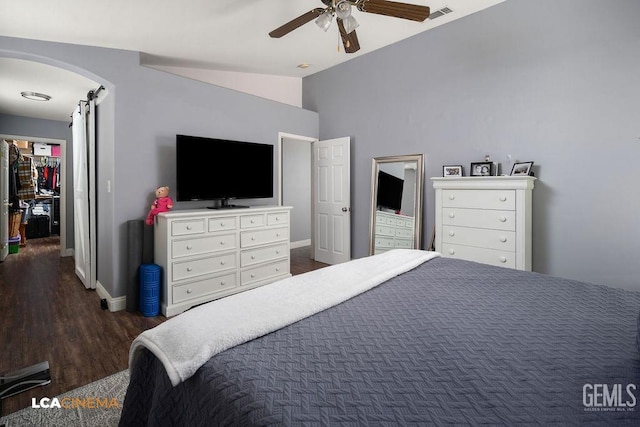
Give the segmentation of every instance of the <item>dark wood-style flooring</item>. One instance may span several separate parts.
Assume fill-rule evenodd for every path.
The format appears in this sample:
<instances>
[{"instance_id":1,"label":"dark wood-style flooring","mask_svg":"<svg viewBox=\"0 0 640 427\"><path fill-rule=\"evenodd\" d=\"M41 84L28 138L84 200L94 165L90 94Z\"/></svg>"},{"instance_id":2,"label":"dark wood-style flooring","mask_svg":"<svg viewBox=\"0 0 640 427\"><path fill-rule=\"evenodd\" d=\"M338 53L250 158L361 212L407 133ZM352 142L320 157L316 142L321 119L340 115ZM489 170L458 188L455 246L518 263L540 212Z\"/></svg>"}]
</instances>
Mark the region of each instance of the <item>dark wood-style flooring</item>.
<instances>
[{"instance_id":1,"label":"dark wood-style flooring","mask_svg":"<svg viewBox=\"0 0 640 427\"><path fill-rule=\"evenodd\" d=\"M32 398L52 397L126 369L131 342L140 333L167 320L162 316L147 318L138 313L122 311L113 313L100 307L100 299L95 291L86 290L75 274L73 257L60 257L59 237L49 237L29 240L27 246L19 248L19 254L10 254L0 267L0 375L8 373L44 361L49 361L52 383L2 400L2 416L29 406ZM293 249L291 255L291 271L294 275L321 268L326 265L310 259L310 248Z\"/></svg>"}]
</instances>

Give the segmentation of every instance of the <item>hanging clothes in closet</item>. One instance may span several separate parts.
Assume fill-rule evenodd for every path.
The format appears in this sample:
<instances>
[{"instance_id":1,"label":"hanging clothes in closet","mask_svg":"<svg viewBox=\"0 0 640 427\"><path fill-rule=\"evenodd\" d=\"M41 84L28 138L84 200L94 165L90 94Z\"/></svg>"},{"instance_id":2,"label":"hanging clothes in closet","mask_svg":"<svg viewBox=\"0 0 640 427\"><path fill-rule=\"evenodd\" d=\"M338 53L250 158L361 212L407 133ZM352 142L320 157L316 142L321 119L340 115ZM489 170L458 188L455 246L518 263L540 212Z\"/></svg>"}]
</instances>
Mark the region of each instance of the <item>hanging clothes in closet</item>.
<instances>
[{"instance_id":1,"label":"hanging clothes in closet","mask_svg":"<svg viewBox=\"0 0 640 427\"><path fill-rule=\"evenodd\" d=\"M38 187L41 193L59 193L60 189L60 159L56 158L43 158L37 168L38 172Z\"/></svg>"},{"instance_id":2,"label":"hanging clothes in closet","mask_svg":"<svg viewBox=\"0 0 640 427\"><path fill-rule=\"evenodd\" d=\"M18 160L18 172L20 185L20 189L18 191L18 197L22 200L30 200L36 198L37 184L37 175L36 168L33 162L33 159L29 157L23 156L22 160Z\"/></svg>"}]
</instances>

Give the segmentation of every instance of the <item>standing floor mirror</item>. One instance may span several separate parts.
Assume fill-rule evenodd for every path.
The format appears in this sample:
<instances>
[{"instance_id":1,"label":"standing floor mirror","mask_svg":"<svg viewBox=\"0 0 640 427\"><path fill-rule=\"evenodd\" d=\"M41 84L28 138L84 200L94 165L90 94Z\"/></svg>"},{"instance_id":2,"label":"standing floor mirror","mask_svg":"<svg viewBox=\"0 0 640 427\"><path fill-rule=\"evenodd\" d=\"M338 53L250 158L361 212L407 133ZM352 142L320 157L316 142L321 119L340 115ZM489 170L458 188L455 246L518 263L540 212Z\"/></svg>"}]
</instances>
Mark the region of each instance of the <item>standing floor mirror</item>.
<instances>
[{"instance_id":1,"label":"standing floor mirror","mask_svg":"<svg viewBox=\"0 0 640 427\"><path fill-rule=\"evenodd\" d=\"M370 241L369 255L378 254L396 248L421 249L422 222L423 164L423 154L380 157L373 158L372 167L371 192Z\"/></svg>"}]
</instances>

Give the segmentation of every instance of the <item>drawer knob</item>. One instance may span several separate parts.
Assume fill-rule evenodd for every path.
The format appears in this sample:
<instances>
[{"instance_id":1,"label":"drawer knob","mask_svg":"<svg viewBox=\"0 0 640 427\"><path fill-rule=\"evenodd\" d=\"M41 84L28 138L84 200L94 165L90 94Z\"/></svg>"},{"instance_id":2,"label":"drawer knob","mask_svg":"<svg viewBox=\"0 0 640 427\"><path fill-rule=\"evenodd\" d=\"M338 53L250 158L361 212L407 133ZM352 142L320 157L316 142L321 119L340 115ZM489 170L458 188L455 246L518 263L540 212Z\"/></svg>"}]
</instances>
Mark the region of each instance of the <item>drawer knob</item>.
<instances>
[{"instance_id":1,"label":"drawer knob","mask_svg":"<svg viewBox=\"0 0 640 427\"><path fill-rule=\"evenodd\" d=\"M455 250L453 249L449 249L449 253L450 255L454 255L455 254Z\"/></svg>"},{"instance_id":2,"label":"drawer knob","mask_svg":"<svg viewBox=\"0 0 640 427\"><path fill-rule=\"evenodd\" d=\"M500 216L499 218L500 222L506 222L507 220L508 219L504 216Z\"/></svg>"},{"instance_id":3,"label":"drawer knob","mask_svg":"<svg viewBox=\"0 0 640 427\"><path fill-rule=\"evenodd\" d=\"M255 275L253 274L250 275L251 278L255 278Z\"/></svg>"},{"instance_id":4,"label":"drawer knob","mask_svg":"<svg viewBox=\"0 0 640 427\"><path fill-rule=\"evenodd\" d=\"M187 270L189 272L193 271L192 270L192 267L187 267L186 271Z\"/></svg>"},{"instance_id":5,"label":"drawer knob","mask_svg":"<svg viewBox=\"0 0 640 427\"><path fill-rule=\"evenodd\" d=\"M275 220L278 221L281 219L278 217L276 217Z\"/></svg>"},{"instance_id":6,"label":"drawer knob","mask_svg":"<svg viewBox=\"0 0 640 427\"><path fill-rule=\"evenodd\" d=\"M453 231L449 231L448 235L449 233L449 237L450 235L451 237L455 236L455 232Z\"/></svg>"},{"instance_id":7,"label":"drawer knob","mask_svg":"<svg viewBox=\"0 0 640 427\"><path fill-rule=\"evenodd\" d=\"M252 237L251 240L254 241L255 241L255 237Z\"/></svg>"},{"instance_id":8,"label":"drawer knob","mask_svg":"<svg viewBox=\"0 0 640 427\"><path fill-rule=\"evenodd\" d=\"M455 195L449 195L449 199L451 200L455 200Z\"/></svg>"},{"instance_id":9,"label":"drawer knob","mask_svg":"<svg viewBox=\"0 0 640 427\"><path fill-rule=\"evenodd\" d=\"M220 263L221 265L225 265L225 261L221 261Z\"/></svg>"},{"instance_id":10,"label":"drawer knob","mask_svg":"<svg viewBox=\"0 0 640 427\"><path fill-rule=\"evenodd\" d=\"M225 244L224 241L220 241L220 245L224 245Z\"/></svg>"},{"instance_id":11,"label":"drawer knob","mask_svg":"<svg viewBox=\"0 0 640 427\"><path fill-rule=\"evenodd\" d=\"M506 263L507 262L507 258L505 256L501 256L500 258L500 262L502 263Z\"/></svg>"},{"instance_id":12,"label":"drawer knob","mask_svg":"<svg viewBox=\"0 0 640 427\"><path fill-rule=\"evenodd\" d=\"M276 272L279 272L280 270L280 268L276 268Z\"/></svg>"},{"instance_id":13,"label":"drawer knob","mask_svg":"<svg viewBox=\"0 0 640 427\"><path fill-rule=\"evenodd\" d=\"M222 221L220 224L221 227L224 227L225 225L224 221L223 223Z\"/></svg>"},{"instance_id":14,"label":"drawer knob","mask_svg":"<svg viewBox=\"0 0 640 427\"><path fill-rule=\"evenodd\" d=\"M279 250L278 250L276 250L276 254L278 254L279 256L280 252Z\"/></svg>"},{"instance_id":15,"label":"drawer knob","mask_svg":"<svg viewBox=\"0 0 640 427\"><path fill-rule=\"evenodd\" d=\"M255 223L255 222L252 218L250 221L251 224Z\"/></svg>"},{"instance_id":16,"label":"drawer knob","mask_svg":"<svg viewBox=\"0 0 640 427\"><path fill-rule=\"evenodd\" d=\"M186 249L188 250L192 250L193 247L191 245L187 245Z\"/></svg>"},{"instance_id":17,"label":"drawer knob","mask_svg":"<svg viewBox=\"0 0 640 427\"><path fill-rule=\"evenodd\" d=\"M455 214L452 212L450 213L449 214L449 218L455 218Z\"/></svg>"},{"instance_id":18,"label":"drawer knob","mask_svg":"<svg viewBox=\"0 0 640 427\"><path fill-rule=\"evenodd\" d=\"M222 286L223 286L227 283L225 281L221 281L220 284Z\"/></svg>"},{"instance_id":19,"label":"drawer knob","mask_svg":"<svg viewBox=\"0 0 640 427\"><path fill-rule=\"evenodd\" d=\"M191 225L187 225L186 228L187 230L191 230L192 228L192 226Z\"/></svg>"},{"instance_id":20,"label":"drawer knob","mask_svg":"<svg viewBox=\"0 0 640 427\"><path fill-rule=\"evenodd\" d=\"M507 238L505 236L501 236L499 240L504 243L507 242Z\"/></svg>"},{"instance_id":21,"label":"drawer knob","mask_svg":"<svg viewBox=\"0 0 640 427\"><path fill-rule=\"evenodd\" d=\"M191 294L193 292L191 288L187 289L187 294Z\"/></svg>"},{"instance_id":22,"label":"drawer knob","mask_svg":"<svg viewBox=\"0 0 640 427\"><path fill-rule=\"evenodd\" d=\"M499 200L502 202L505 202L507 199L507 197L505 196L500 196Z\"/></svg>"},{"instance_id":23,"label":"drawer knob","mask_svg":"<svg viewBox=\"0 0 640 427\"><path fill-rule=\"evenodd\" d=\"M280 237L280 233L276 233L276 237Z\"/></svg>"},{"instance_id":24,"label":"drawer knob","mask_svg":"<svg viewBox=\"0 0 640 427\"><path fill-rule=\"evenodd\" d=\"M255 260L255 256L253 254L251 257L251 260Z\"/></svg>"}]
</instances>

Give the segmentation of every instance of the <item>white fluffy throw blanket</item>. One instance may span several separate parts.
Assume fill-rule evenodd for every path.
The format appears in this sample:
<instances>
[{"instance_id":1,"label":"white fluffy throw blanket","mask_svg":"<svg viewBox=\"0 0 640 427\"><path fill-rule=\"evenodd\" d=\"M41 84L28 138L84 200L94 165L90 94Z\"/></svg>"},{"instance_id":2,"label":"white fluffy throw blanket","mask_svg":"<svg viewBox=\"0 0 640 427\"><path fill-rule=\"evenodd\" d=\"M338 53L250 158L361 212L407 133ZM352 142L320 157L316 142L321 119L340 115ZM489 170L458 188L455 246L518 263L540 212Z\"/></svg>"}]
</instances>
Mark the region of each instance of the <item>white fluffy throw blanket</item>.
<instances>
[{"instance_id":1,"label":"white fluffy throw blanket","mask_svg":"<svg viewBox=\"0 0 640 427\"><path fill-rule=\"evenodd\" d=\"M129 369L133 367L142 348L147 348L162 362L171 381L174 386L189 378L208 360L216 354L240 344L262 336L341 303L421 264L439 255L439 253L405 249L397 249L385 253L323 268L214 301L183 313L139 335L132 344L129 355Z\"/></svg>"}]
</instances>

